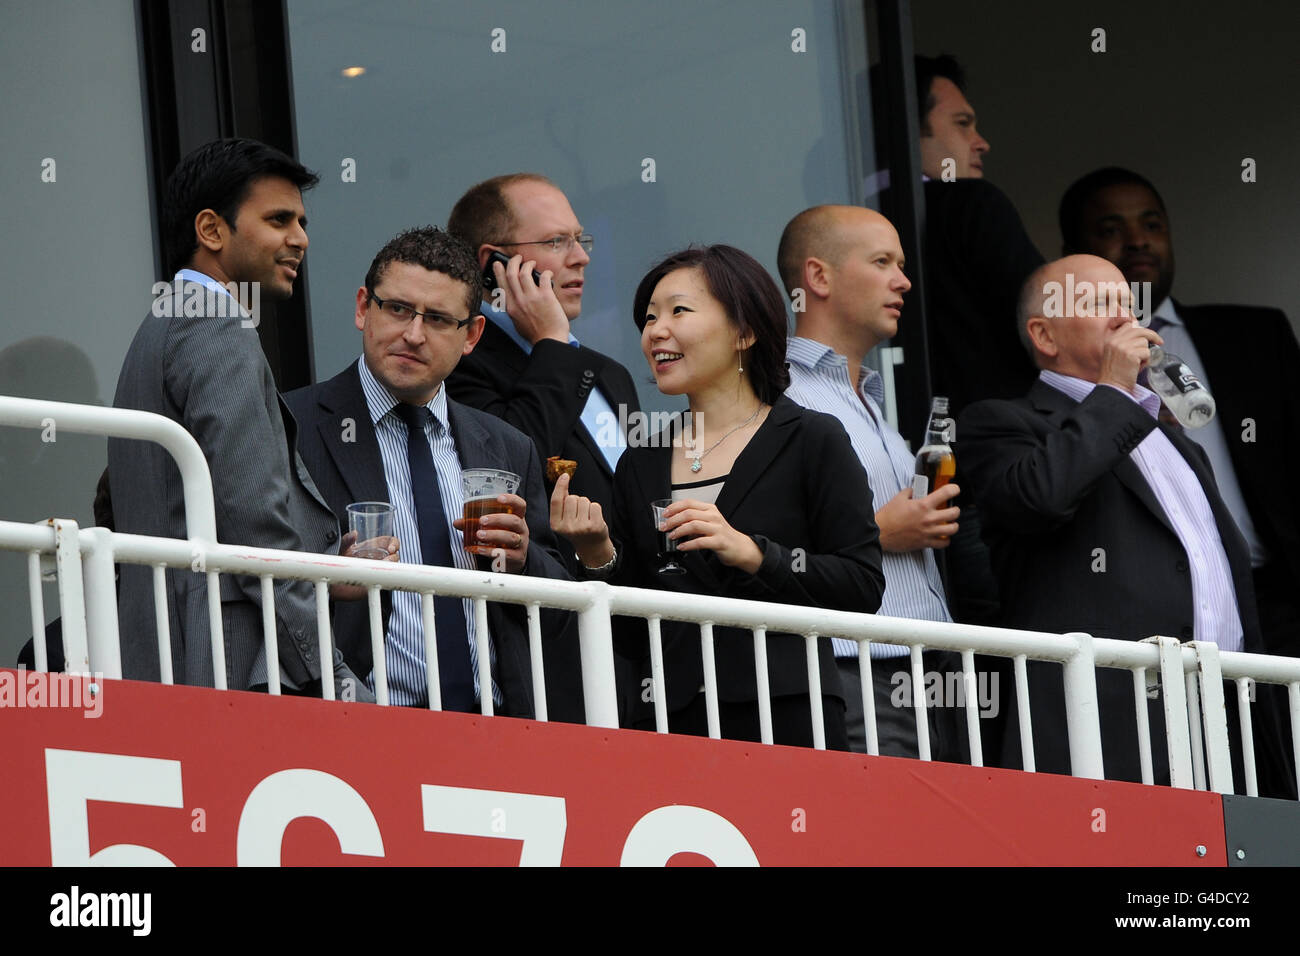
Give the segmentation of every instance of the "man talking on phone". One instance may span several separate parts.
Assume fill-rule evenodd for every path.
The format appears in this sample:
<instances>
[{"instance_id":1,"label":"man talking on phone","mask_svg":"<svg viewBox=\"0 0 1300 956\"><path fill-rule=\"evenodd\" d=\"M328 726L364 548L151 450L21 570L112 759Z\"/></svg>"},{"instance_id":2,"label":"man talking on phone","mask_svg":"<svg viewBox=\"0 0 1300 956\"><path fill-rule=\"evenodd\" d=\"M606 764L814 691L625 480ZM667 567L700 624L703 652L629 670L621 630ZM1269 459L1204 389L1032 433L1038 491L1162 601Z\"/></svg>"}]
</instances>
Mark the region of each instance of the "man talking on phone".
<instances>
[{"instance_id":1,"label":"man talking on phone","mask_svg":"<svg viewBox=\"0 0 1300 956\"><path fill-rule=\"evenodd\" d=\"M447 381L449 393L456 401L495 414L531 437L542 458L557 457L577 462L570 489L607 507L611 504L613 471L625 445L624 427L640 408L632 377L619 362L581 344L569 328L581 311L585 272L595 240L584 231L565 194L547 178L530 172L495 177L473 186L456 202L448 221L448 231L466 240L475 252L485 280L483 312L487 320L481 340L473 353L464 357ZM492 261L494 251L508 261Z\"/></svg>"}]
</instances>

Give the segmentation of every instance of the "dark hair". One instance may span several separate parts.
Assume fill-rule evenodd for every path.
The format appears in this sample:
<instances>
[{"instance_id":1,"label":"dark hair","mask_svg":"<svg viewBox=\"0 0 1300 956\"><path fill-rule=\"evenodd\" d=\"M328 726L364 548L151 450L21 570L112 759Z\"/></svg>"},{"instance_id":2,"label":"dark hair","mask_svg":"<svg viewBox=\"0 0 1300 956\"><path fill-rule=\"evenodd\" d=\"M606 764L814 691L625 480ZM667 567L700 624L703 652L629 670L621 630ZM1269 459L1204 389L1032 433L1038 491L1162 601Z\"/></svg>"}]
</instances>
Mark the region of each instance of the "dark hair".
<instances>
[{"instance_id":1,"label":"dark hair","mask_svg":"<svg viewBox=\"0 0 1300 956\"><path fill-rule=\"evenodd\" d=\"M205 209L212 209L234 229L239 209L255 181L265 177L278 177L288 180L301 191L312 188L320 181L318 176L281 151L256 140L232 138L212 141L196 149L183 158L169 177L165 186L161 217L165 266L171 274L190 263L198 246L194 224L196 216Z\"/></svg>"},{"instance_id":2,"label":"dark hair","mask_svg":"<svg viewBox=\"0 0 1300 956\"><path fill-rule=\"evenodd\" d=\"M1064 193L1058 211L1058 220L1065 249L1073 251L1079 249L1083 224L1083 208L1097 192L1112 186L1134 184L1147 188L1155 197L1162 212L1166 212L1163 200L1153 184L1144 177L1128 169L1112 166L1093 171L1076 180Z\"/></svg>"},{"instance_id":3,"label":"dark hair","mask_svg":"<svg viewBox=\"0 0 1300 956\"><path fill-rule=\"evenodd\" d=\"M373 259L365 278L365 287L373 292L388 265L393 262L409 263L431 271L442 273L467 285L466 302L470 317L479 314L482 295L482 281L475 255L465 241L431 225L405 230L385 244Z\"/></svg>"},{"instance_id":4,"label":"dark hair","mask_svg":"<svg viewBox=\"0 0 1300 956\"><path fill-rule=\"evenodd\" d=\"M928 114L934 108L936 100L932 90L932 82L937 77L947 78L961 91L965 94L965 73L954 57L948 54L942 54L936 57L917 55L914 58L915 81L920 123L920 135L927 136L932 135L928 121Z\"/></svg>"},{"instance_id":5,"label":"dark hair","mask_svg":"<svg viewBox=\"0 0 1300 956\"><path fill-rule=\"evenodd\" d=\"M773 404L791 383L786 365L787 321L784 300L777 286L763 266L748 254L733 246L720 245L692 246L670 255L651 268L640 282L634 296L633 317L639 331L644 329L647 308L656 286L667 275L680 269L697 268L702 272L709 291L743 335L753 333L754 342L744 363L751 385L762 402Z\"/></svg>"},{"instance_id":6,"label":"dark hair","mask_svg":"<svg viewBox=\"0 0 1300 956\"><path fill-rule=\"evenodd\" d=\"M455 204L448 219L447 230L467 242L476 256L483 244L499 244L507 241L516 226L516 221L504 195L505 188L516 183L535 182L546 184L558 189L550 179L539 174L523 172L498 176L479 183L469 189Z\"/></svg>"}]
</instances>

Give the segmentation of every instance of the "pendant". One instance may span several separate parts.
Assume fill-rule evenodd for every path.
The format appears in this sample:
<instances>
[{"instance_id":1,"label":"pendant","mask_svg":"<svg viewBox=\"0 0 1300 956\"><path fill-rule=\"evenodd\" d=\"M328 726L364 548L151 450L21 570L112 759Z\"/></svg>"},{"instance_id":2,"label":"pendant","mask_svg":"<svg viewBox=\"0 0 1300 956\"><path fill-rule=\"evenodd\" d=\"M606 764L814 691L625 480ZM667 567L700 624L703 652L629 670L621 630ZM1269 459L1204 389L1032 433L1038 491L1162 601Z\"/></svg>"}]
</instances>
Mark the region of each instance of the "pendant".
<instances>
[{"instance_id":1,"label":"pendant","mask_svg":"<svg viewBox=\"0 0 1300 956\"><path fill-rule=\"evenodd\" d=\"M691 466L691 471L696 473L700 471L702 467L702 462L700 457L696 457L693 462Z\"/></svg>"}]
</instances>

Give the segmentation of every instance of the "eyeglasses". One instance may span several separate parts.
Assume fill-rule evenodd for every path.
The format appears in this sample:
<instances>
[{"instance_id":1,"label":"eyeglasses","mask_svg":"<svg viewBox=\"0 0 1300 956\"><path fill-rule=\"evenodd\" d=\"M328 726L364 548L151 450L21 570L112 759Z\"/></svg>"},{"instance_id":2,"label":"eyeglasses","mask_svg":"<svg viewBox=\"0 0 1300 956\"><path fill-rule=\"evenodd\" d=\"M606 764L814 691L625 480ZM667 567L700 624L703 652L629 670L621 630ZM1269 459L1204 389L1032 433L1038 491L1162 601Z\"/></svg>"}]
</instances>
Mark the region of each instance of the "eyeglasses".
<instances>
[{"instance_id":1,"label":"eyeglasses","mask_svg":"<svg viewBox=\"0 0 1300 956\"><path fill-rule=\"evenodd\" d=\"M579 235L559 235L548 239L532 241L514 242L502 242L496 244L503 246L534 245L547 245L554 252L569 252L575 240L586 253L590 253L594 245L594 236L584 233Z\"/></svg>"},{"instance_id":2,"label":"eyeglasses","mask_svg":"<svg viewBox=\"0 0 1300 956\"><path fill-rule=\"evenodd\" d=\"M368 292L369 299L374 301L385 315L401 322L405 322L415 318L423 318L430 328L448 332L463 328L472 321L473 316L460 319L432 312L420 312L408 305L396 301L382 299L372 291Z\"/></svg>"}]
</instances>

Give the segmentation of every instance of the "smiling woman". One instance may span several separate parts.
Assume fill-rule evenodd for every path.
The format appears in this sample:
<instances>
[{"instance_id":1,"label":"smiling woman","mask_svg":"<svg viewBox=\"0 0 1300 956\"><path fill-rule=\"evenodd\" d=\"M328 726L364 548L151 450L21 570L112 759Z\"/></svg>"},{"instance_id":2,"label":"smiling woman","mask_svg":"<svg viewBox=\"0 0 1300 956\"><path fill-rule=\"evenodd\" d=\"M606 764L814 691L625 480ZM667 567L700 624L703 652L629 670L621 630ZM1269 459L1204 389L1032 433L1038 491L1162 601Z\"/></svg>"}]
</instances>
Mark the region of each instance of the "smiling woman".
<instances>
[{"instance_id":1,"label":"smiling woman","mask_svg":"<svg viewBox=\"0 0 1300 956\"><path fill-rule=\"evenodd\" d=\"M572 540L583 567L618 584L867 612L877 611L885 588L876 526L862 468L839 421L801 407L781 396L789 380L785 367L786 317L781 295L764 269L748 254L728 245L686 249L661 261L640 281L632 313L642 335L642 351L663 393L688 396L694 439L683 443L680 420L645 445L630 447L618 463L610 522L588 499L568 494L568 480L561 477L552 498L552 528ZM774 742L810 746L814 739L803 641L794 634L770 634L767 639ZM760 740L757 692L751 641L738 629L718 627L715 634L721 736L735 739ZM699 735L708 733L699 637L692 626L665 621L662 626L669 731ZM633 727L653 729L649 650L644 622L621 619L618 651L635 662L639 676L628 704ZM826 746L847 750L843 693L827 639L818 647Z\"/></svg>"}]
</instances>

